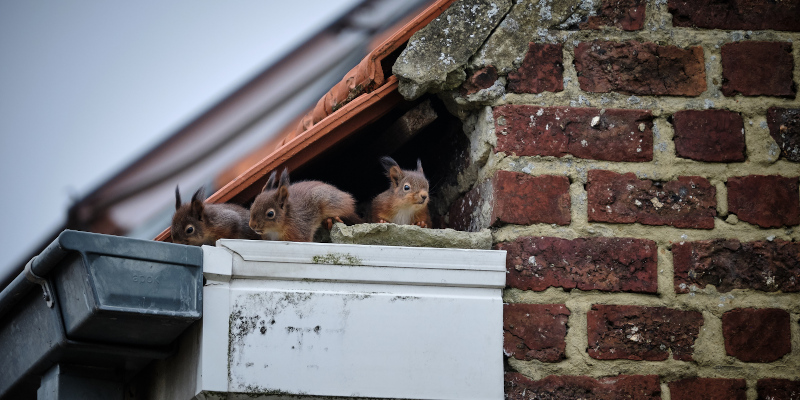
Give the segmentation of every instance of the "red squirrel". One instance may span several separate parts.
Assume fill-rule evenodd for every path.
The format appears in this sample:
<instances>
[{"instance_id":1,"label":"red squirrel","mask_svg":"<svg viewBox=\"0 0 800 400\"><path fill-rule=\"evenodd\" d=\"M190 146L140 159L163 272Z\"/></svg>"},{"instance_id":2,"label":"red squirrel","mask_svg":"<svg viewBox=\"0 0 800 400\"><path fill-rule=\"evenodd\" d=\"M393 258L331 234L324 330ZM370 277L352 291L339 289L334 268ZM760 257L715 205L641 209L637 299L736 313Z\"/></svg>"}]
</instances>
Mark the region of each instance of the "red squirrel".
<instances>
[{"instance_id":1,"label":"red squirrel","mask_svg":"<svg viewBox=\"0 0 800 400\"><path fill-rule=\"evenodd\" d=\"M333 220L354 223L360 221L355 212L355 200L350 194L342 191L331 185L318 181L302 181L290 185L288 170L284 169L277 184L275 170L270 176L261 193L257 196L252 205L249 226L264 239L303 242L312 242L315 231L325 222L329 230Z\"/></svg>"},{"instance_id":2,"label":"red squirrel","mask_svg":"<svg viewBox=\"0 0 800 400\"><path fill-rule=\"evenodd\" d=\"M427 207L429 199L429 184L424 174L420 160L417 160L417 170L402 170L392 158L387 156L380 159L390 181L390 188L374 198L371 208L371 222L403 224L411 224L426 228L432 226L431 218Z\"/></svg>"},{"instance_id":3,"label":"red squirrel","mask_svg":"<svg viewBox=\"0 0 800 400\"><path fill-rule=\"evenodd\" d=\"M190 203L182 205L179 190L176 185L175 195L176 199L176 210L173 216L171 228L172 242L197 246L206 245L214 245L218 239L224 238L237 239L259 239L258 235L248 227L249 210L241 206L233 204L204 204L202 187L195 192L191 199Z\"/></svg>"}]
</instances>

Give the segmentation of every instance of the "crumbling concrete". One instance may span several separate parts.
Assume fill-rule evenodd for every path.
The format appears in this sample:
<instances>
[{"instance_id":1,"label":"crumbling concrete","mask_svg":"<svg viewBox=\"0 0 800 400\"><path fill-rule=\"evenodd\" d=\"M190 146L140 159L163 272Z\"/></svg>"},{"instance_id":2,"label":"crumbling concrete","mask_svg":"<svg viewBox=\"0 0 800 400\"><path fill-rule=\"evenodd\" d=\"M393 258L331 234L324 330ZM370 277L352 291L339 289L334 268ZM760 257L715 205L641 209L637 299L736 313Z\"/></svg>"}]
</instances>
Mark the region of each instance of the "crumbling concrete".
<instances>
[{"instance_id":1,"label":"crumbling concrete","mask_svg":"<svg viewBox=\"0 0 800 400\"><path fill-rule=\"evenodd\" d=\"M399 92L408 100L416 99L426 92L453 89L459 86L466 78L464 67L471 57L484 42L511 7L511 0L458 0L437 18L412 36L406 48L399 57L393 67L393 72L400 80Z\"/></svg>"},{"instance_id":2,"label":"crumbling concrete","mask_svg":"<svg viewBox=\"0 0 800 400\"><path fill-rule=\"evenodd\" d=\"M415 247L455 248L474 249L492 249L492 238L489 229L478 232L464 232L451 229L427 229L412 225L399 225L391 223L367 224L361 224L349 226L339 223L335 223L330 234L333 243L347 244L380 245Z\"/></svg>"},{"instance_id":3,"label":"crumbling concrete","mask_svg":"<svg viewBox=\"0 0 800 400\"><path fill-rule=\"evenodd\" d=\"M481 48L472 62L473 66L481 67L492 65L505 75L521 62L530 41L547 42L546 37L548 29L562 29L575 27L581 22L586 21L589 16L596 14L600 1L586 0L523 0L517 2L492 35Z\"/></svg>"}]
</instances>

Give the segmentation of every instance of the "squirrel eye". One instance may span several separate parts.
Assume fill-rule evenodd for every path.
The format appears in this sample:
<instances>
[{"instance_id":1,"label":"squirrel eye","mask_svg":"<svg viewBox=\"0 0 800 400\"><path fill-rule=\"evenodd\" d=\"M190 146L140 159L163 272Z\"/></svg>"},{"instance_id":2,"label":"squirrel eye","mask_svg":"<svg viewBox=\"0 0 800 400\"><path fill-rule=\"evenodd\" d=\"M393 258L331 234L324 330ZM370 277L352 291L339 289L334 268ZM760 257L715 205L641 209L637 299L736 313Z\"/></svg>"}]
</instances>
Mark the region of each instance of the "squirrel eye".
<instances>
[{"instance_id":1,"label":"squirrel eye","mask_svg":"<svg viewBox=\"0 0 800 400\"><path fill-rule=\"evenodd\" d=\"M266 214L267 217L269 218L273 218L275 216L275 212L273 210L269 210Z\"/></svg>"},{"instance_id":2,"label":"squirrel eye","mask_svg":"<svg viewBox=\"0 0 800 400\"><path fill-rule=\"evenodd\" d=\"M194 227L192 226L188 226L185 231L186 231L187 234L192 234L194 231Z\"/></svg>"},{"instance_id":3,"label":"squirrel eye","mask_svg":"<svg viewBox=\"0 0 800 400\"><path fill-rule=\"evenodd\" d=\"M407 184L405 184L403 188L404 188L405 192L406 191L410 190L410 186Z\"/></svg>"}]
</instances>

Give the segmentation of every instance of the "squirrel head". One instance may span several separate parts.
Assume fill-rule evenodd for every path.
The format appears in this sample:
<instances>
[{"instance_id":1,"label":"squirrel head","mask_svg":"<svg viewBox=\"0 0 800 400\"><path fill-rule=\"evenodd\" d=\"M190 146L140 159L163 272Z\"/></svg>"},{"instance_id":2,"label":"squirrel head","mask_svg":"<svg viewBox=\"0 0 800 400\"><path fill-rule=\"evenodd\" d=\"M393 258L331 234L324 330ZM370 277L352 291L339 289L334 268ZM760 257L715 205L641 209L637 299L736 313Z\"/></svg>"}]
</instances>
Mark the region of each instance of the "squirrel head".
<instances>
[{"instance_id":1,"label":"squirrel head","mask_svg":"<svg viewBox=\"0 0 800 400\"><path fill-rule=\"evenodd\" d=\"M288 169L284 168L279 180L276 184L276 171L272 172L261 193L257 196L252 205L249 225L253 231L261 235L266 232L278 230L284 222L289 211L289 193L288 189L290 184Z\"/></svg>"},{"instance_id":2,"label":"squirrel head","mask_svg":"<svg viewBox=\"0 0 800 400\"><path fill-rule=\"evenodd\" d=\"M207 243L207 239L206 235L209 233L206 225L208 220L205 214L205 209L203 200L204 196L204 191L202 187L195 192L188 204L181 204L181 200L178 186L176 186L175 194L176 196L176 210L173 216L171 228L171 236L174 243L194 245L199 246Z\"/></svg>"},{"instance_id":3,"label":"squirrel head","mask_svg":"<svg viewBox=\"0 0 800 400\"><path fill-rule=\"evenodd\" d=\"M380 159L382 164L390 181L390 190L393 194L396 200L395 204L400 207L410 207L419 209L427 206L429 199L429 183L424 174L422 167L421 161L417 159L417 166L416 170L402 170L396 162L390 157L387 156Z\"/></svg>"}]
</instances>

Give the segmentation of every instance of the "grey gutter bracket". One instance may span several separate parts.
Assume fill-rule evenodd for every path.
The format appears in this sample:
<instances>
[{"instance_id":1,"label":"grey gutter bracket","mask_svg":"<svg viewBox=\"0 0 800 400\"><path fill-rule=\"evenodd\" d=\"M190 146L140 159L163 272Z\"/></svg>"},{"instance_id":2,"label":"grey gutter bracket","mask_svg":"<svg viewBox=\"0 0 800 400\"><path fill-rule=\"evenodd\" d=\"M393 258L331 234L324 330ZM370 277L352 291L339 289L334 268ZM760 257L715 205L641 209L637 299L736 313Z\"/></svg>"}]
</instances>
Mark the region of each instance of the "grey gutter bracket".
<instances>
[{"instance_id":1,"label":"grey gutter bracket","mask_svg":"<svg viewBox=\"0 0 800 400\"><path fill-rule=\"evenodd\" d=\"M37 400L122 400L124 397L123 382L122 378L109 369L90 368L57 363L41 377L41 384L37 392Z\"/></svg>"},{"instance_id":2,"label":"grey gutter bracket","mask_svg":"<svg viewBox=\"0 0 800 400\"><path fill-rule=\"evenodd\" d=\"M50 283L50 281L35 274L32 269L32 266L34 259L31 259L26 265L24 269L24 273L27 280L41 286L43 291L43 297L47 304L49 308L54 308L54 292Z\"/></svg>"}]
</instances>

